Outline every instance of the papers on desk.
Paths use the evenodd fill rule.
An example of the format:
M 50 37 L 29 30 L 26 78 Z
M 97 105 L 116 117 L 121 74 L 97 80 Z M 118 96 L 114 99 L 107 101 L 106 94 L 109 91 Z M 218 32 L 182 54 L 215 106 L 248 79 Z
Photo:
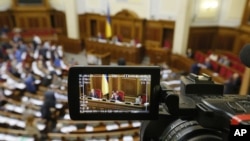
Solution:
M 93 97 L 89 97 L 93 100 L 100 101 L 101 99 Z
M 174 72 L 170 69 L 166 69 L 162 70 L 162 73 L 170 73 Z
M 98 39 L 98 42 L 103 43 L 107 43 L 107 40 L 105 39 Z
M 106 125 L 106 130 L 108 131 L 115 130 L 119 129 L 119 126 L 116 124 L 108 124 L 110 125 Z
M 115 100 L 115 103 L 125 103 L 118 100 Z
M 21 120 L 16 119 L 3 116 L 0 116 L 0 123 L 5 123 L 11 126 L 17 126 L 21 128 L 25 128 L 25 122 Z
M 24 121 L 19 121 L 19 123 L 18 121 L 16 125 L 19 127 L 24 128 L 26 127 L 24 126 L 26 126 Z
M 41 117 L 41 112 L 39 111 L 35 111 L 34 115 L 37 117 Z
M 142 47 L 142 45 L 143 44 L 139 43 L 137 44 L 136 45 L 137 49 L 138 48 Z
M 56 106 L 57 109 L 61 109 L 63 106 L 63 104 L 59 103 L 57 103 Z
M 162 81 L 163 84 L 168 85 L 177 85 L 181 84 L 181 81 L 179 80 L 173 80 L 169 81 Z
M 7 121 L 8 125 L 13 126 L 15 126 L 20 120 L 9 118 Z
M 77 127 L 73 125 L 71 125 L 63 127 L 59 130 L 63 133 L 68 133 L 74 131 L 78 130 L 77 129 Z
M 0 137 L 2 140 L 11 141 L 33 141 L 36 140 L 32 137 L 24 137 L 20 135 L 21 136 L 17 136 L 8 134 L 1 133 L 0 136 Z
M 60 86 L 60 90 L 66 90 L 65 86 Z
M 39 130 L 41 131 L 45 129 L 45 124 L 37 124 L 38 131 Z
M 41 106 L 42 104 L 43 106 L 43 101 L 41 100 L 36 99 L 32 98 L 30 98 L 29 101 L 30 102 L 35 105 Z
M 215 72 L 216 73 L 211 74 L 214 76 L 219 76 L 219 74 Z
M 130 135 L 126 135 L 128 136 L 123 136 L 123 141 L 133 141 L 134 140 L 132 136 Z
M 85 128 L 86 132 L 93 132 L 94 129 L 93 126 L 87 125 Z
M 36 78 L 35 83 L 37 85 L 41 83 L 41 80 L 37 79 Z
M 11 96 L 13 93 L 11 90 L 5 89 L 4 90 L 4 95 L 7 96 Z
M 8 118 L 3 116 L 0 116 L 0 123 L 5 123 Z
M 175 87 L 174 90 L 176 91 L 180 91 L 181 89 L 181 87 Z
M 4 106 L 6 110 L 10 111 L 14 111 L 15 106 L 11 104 L 7 104 Z
M 128 127 L 129 125 L 129 123 L 121 123 L 120 126 L 122 128 Z
M 26 88 L 26 85 L 23 83 L 16 83 L 15 85 L 17 89 L 21 89 L 22 90 Z
M 111 141 L 119 141 L 119 139 L 117 138 L 112 137 L 108 140 Z M 89 139 L 88 141 L 90 141 Z M 132 139 L 131 141 L 133 141 Z
M 23 90 L 25 87 L 26 89 L 26 85 L 24 83 L 20 82 L 18 82 L 14 80 L 10 77 L 7 77 L 6 83 L 9 89 L 15 89 L 15 88 Z
M 55 96 L 57 100 L 68 100 L 68 97 L 66 95 L 60 94 L 56 92 L 55 91 Z
M 115 42 L 115 45 L 120 46 L 122 46 L 124 44 L 120 42 Z
M 64 119 L 70 119 L 70 115 L 69 114 L 65 114 L 64 117 Z
M 14 110 L 16 113 L 22 113 L 26 110 L 22 107 L 16 106 L 15 105 Z
M 133 121 L 135 122 L 132 122 L 132 127 L 140 127 L 141 126 L 141 122 L 137 121 Z
M 28 102 L 29 98 L 25 96 L 24 95 L 21 99 L 22 102 L 24 103 Z

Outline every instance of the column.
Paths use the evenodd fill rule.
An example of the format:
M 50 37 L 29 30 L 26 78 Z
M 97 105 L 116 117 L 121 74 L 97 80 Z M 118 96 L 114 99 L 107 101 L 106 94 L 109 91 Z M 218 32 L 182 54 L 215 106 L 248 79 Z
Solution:
M 193 0 L 183 0 L 182 2 L 181 0 L 179 7 L 179 11 L 177 15 L 175 24 L 174 39 L 173 44 L 172 53 L 183 54 L 185 54 L 188 43 L 189 29 L 191 24 L 191 20 L 193 4 Z
M 65 3 L 65 12 L 66 20 L 67 34 L 68 38 L 77 39 L 81 38 L 79 36 L 79 23 L 77 11 L 76 0 L 66 0 L 64 1 Z
M 244 74 L 242 78 L 244 78 L 242 80 L 239 94 L 241 95 L 245 95 L 249 94 L 250 90 L 250 68 L 248 68 L 246 67 Z

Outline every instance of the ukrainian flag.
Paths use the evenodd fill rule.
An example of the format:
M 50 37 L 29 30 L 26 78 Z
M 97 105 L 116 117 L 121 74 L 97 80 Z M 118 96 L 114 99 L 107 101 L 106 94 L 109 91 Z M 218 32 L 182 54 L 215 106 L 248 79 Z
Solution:
M 106 20 L 106 25 L 105 32 L 106 38 L 111 38 L 112 35 L 111 22 L 110 12 L 109 5 L 107 5 L 107 13 L 106 17 L 107 15 Z
M 109 88 L 108 79 L 108 75 L 107 74 L 103 74 L 102 77 L 102 91 L 103 95 L 105 95 L 109 93 Z

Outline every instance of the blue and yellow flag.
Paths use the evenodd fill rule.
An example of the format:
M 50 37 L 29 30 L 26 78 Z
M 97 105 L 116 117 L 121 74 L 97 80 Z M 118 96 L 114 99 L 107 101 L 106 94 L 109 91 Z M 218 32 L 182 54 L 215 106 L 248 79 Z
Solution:
M 105 95 L 109 93 L 109 88 L 108 79 L 108 75 L 107 74 L 103 74 L 102 77 L 102 91 L 103 95 Z
M 110 13 L 109 5 L 108 3 L 107 8 L 106 22 L 105 32 L 106 38 L 111 38 L 112 34 L 111 24 L 111 20 Z

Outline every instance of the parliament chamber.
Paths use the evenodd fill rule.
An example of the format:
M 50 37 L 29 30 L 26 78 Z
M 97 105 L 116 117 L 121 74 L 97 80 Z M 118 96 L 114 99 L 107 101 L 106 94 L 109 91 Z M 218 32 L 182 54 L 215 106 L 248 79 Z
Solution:
M 122 121 L 70 121 L 67 103 L 67 81 L 68 69 L 72 66 L 79 64 L 90 65 L 118 65 L 117 62 L 121 57 L 126 61 L 126 65 L 145 65 L 150 66 L 157 65 L 162 67 L 161 79 L 166 85 L 170 85 L 177 91 L 179 91 L 179 76 L 190 73 L 191 66 L 195 63 L 204 63 L 205 58 L 215 54 L 218 58 L 216 61 L 211 61 L 212 69 L 205 68 L 201 68 L 200 73 L 205 73 L 211 76 L 216 83 L 224 84 L 236 72 L 242 78 L 240 87 L 237 94 L 246 95 L 249 91 L 249 69 L 244 66 L 239 59 L 238 55 L 242 47 L 250 41 L 249 34 L 250 31 L 249 20 L 250 7 L 246 4 L 244 12 L 239 27 L 215 26 L 190 26 L 188 35 L 186 48 L 191 48 L 193 53 L 193 57 L 188 57 L 185 52 L 179 53 L 174 53 L 174 41 L 177 24 L 175 20 L 167 19 L 143 18 L 138 15 L 133 8 L 120 9 L 115 13 L 110 16 L 112 33 L 112 37 L 106 37 L 106 13 L 88 12 L 77 14 L 79 38 L 70 38 L 67 23 L 66 13 L 51 7 L 47 0 L 41 0 L 41 5 L 31 6 L 19 5 L 17 0 L 13 0 L 13 6 L 7 10 L 0 11 L 1 45 L 1 78 L 0 82 L 1 94 L 5 98 L 1 98 L 0 125 L 0 138 L 7 140 L 38 140 L 39 137 L 45 140 L 102 140 L 122 140 L 135 141 L 140 140 L 140 130 L 141 122 L 136 120 Z M 138 97 L 143 95 L 145 86 L 138 86 L 139 81 L 135 79 L 116 79 L 114 78 L 110 80 L 109 96 L 100 94 L 103 97 L 90 99 L 88 105 L 91 109 L 106 108 L 116 109 L 120 107 L 127 109 L 143 109 L 143 104 L 135 104 Z M 44 98 L 46 91 L 52 89 L 56 98 L 56 102 L 55 107 L 58 114 L 54 130 L 46 132 L 46 121 L 42 118 L 40 110 L 44 102 Z M 41 134 L 32 133 L 26 132 L 26 119 L 24 112 L 32 111 L 37 128 Z M 21 58 L 23 65 L 10 59 L 17 46 L 23 45 L 28 48 L 24 50 L 30 55 L 24 59 Z M 30 71 L 35 80 L 36 92 L 29 92 L 25 83 L 25 78 L 29 76 Z M 120 90 L 123 94 L 123 99 L 121 103 L 110 101 L 112 90 Z M 36 45 L 52 52 L 49 56 L 43 53 L 44 57 L 36 57 Z M 230 61 L 230 65 L 219 64 L 219 59 L 226 55 Z M 99 82 L 88 86 L 88 93 L 93 88 L 101 90 L 102 87 Z M 70 60 L 75 56 L 84 56 L 85 60 L 76 60 L 77 63 Z M 22 39 L 23 43 L 15 42 L 16 37 Z M 71 58 L 64 58 L 68 54 L 73 54 Z M 53 52 L 57 52 L 55 56 L 53 58 Z M 39 37 L 38 42 L 34 37 Z M 59 78 L 54 78 L 55 73 Z M 56 61 L 60 62 L 58 67 Z M 38 64 L 43 64 L 41 68 Z M 38 61 L 45 61 L 42 63 Z

